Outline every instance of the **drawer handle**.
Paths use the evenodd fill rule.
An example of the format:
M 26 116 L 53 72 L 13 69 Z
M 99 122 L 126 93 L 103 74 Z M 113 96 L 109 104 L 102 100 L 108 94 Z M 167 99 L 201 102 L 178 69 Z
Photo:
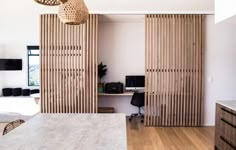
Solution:
M 231 148 L 236 149 L 236 146 L 235 146 L 229 142 L 222 136 L 220 136 L 221 140 L 228 144 Z
M 236 128 L 236 126 L 225 120 L 226 119 L 221 118 L 222 121 L 234 128 Z
M 222 108 L 220 109 L 232 115 L 236 116 L 236 114 L 230 111 L 225 109 L 226 108 Z

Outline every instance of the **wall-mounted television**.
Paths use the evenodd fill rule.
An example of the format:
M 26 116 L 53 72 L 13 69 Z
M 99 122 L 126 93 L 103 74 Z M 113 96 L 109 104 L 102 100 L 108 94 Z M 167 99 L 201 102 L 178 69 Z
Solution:
M 0 70 L 13 70 L 11 71 L 16 70 L 22 70 L 22 59 L 0 59 Z
M 145 83 L 145 77 L 142 75 L 136 75 L 132 76 L 126 76 L 126 90 L 135 90 L 144 89 Z

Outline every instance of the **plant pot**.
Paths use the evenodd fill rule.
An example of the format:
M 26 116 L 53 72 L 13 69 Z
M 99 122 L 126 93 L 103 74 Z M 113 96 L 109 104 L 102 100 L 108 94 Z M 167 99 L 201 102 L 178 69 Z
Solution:
M 104 93 L 104 83 L 98 83 L 98 93 Z

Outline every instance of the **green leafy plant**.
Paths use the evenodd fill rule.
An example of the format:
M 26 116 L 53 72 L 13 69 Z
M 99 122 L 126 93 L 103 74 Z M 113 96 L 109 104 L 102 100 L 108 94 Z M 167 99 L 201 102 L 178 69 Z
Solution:
M 107 65 L 104 65 L 101 61 L 100 64 L 98 66 L 98 71 L 99 83 L 103 83 L 101 82 L 103 77 L 106 75 L 107 69 Z

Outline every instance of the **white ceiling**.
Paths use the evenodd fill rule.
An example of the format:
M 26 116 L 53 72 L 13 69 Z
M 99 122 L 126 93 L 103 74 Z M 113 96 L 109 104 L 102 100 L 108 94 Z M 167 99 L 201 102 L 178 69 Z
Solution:
M 107 14 L 137 14 L 158 13 L 162 13 L 170 14 L 168 13 L 187 14 L 213 14 L 214 12 L 214 0 L 84 0 L 89 9 L 90 13 Z
M 144 22 L 144 14 L 204 14 L 214 14 L 214 0 L 84 0 L 88 8 L 90 13 L 97 14 L 102 14 L 99 19 L 99 21 L 104 22 Z M 58 7 L 53 7 L 45 6 L 38 4 L 32 0 L 21 0 L 23 1 L 15 0 L 0 0 L 0 18 L 10 18 L 14 18 L 14 20 L 21 21 L 24 17 L 27 21 L 27 18 L 38 18 L 38 14 L 53 13 L 58 13 Z M 2 21 L 1 24 L 7 22 Z
M 159 14 L 214 14 L 214 0 L 84 0 L 88 8 L 90 13 L 105 14 L 152 14 L 150 13 Z M 0 12 L 3 11 L 3 12 L 17 10 L 26 11 L 30 12 L 31 9 L 35 11 L 46 13 L 57 13 L 59 7 L 50 7 L 37 4 L 34 0 L 0 0 Z
M 108 23 L 129 23 L 127 22 L 131 23 L 129 22 L 140 23 L 138 22 L 142 23 L 144 22 L 145 16 L 143 15 L 99 15 L 99 22 Z
M 144 15 L 142 14 L 152 14 L 150 13 L 159 14 L 214 14 L 214 0 L 84 0 L 90 12 L 91 13 L 104 14 L 99 16 L 99 21 L 102 22 L 108 23 L 117 22 L 144 22 Z
M 87 6 L 89 9 L 90 13 L 94 13 L 103 14 L 99 16 L 99 22 L 109 23 L 116 22 L 144 22 L 144 18 L 145 18 L 144 14 L 148 14 L 152 13 L 157 14 L 214 14 L 214 0 L 96 0 L 98 1 L 90 0 L 83 0 L 86 2 Z

